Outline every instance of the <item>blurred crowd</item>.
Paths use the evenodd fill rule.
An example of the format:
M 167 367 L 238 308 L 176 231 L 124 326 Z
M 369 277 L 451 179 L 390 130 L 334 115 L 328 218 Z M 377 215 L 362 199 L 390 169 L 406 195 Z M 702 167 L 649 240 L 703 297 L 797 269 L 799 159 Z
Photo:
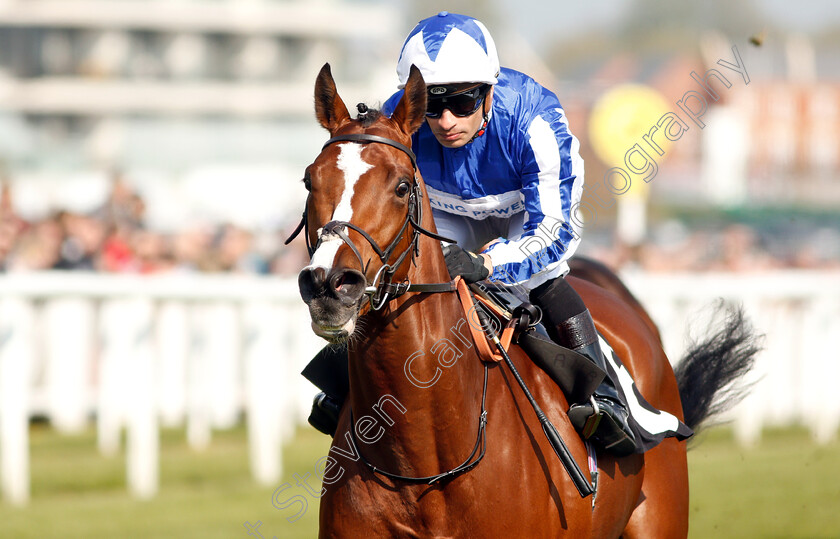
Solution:
M 14 209 L 13 194 L 9 185 L 3 185 L 0 197 L 0 271 L 15 272 L 46 270 L 79 270 L 121 273 L 150 274 L 168 272 L 227 272 L 293 275 L 307 263 L 308 257 L 301 241 L 289 246 L 283 246 L 284 231 L 257 234 L 231 223 L 209 225 L 203 224 L 168 233 L 149 229 L 144 222 L 146 206 L 142 197 L 125 183 L 117 180 L 113 182 L 110 194 L 102 206 L 86 214 L 60 211 L 36 220 L 23 219 Z
M 672 221 L 660 224 L 652 230 L 647 241 L 635 246 L 620 245 L 609 241 L 588 244 L 584 239 L 580 252 L 597 259 L 615 269 L 636 269 L 647 272 L 758 272 L 788 269 L 802 269 L 817 270 L 840 269 L 840 230 L 827 226 L 793 227 L 783 231 L 771 228 L 766 229 L 738 223 L 691 228 L 681 223 Z
M 285 230 L 256 233 L 233 224 L 197 225 L 173 232 L 149 230 L 144 221 L 146 205 L 142 197 L 124 182 L 115 180 L 105 203 L 95 210 L 85 214 L 61 211 L 37 220 L 26 220 L 15 212 L 10 185 L 4 184 L 0 196 L 0 271 L 79 270 L 119 273 L 150 274 L 168 272 L 228 272 L 293 276 L 307 263 L 308 257 L 301 237 L 288 246 L 282 243 L 297 223 L 293 223 Z M 840 232 L 830 227 L 812 227 L 783 234 L 739 224 L 715 227 L 690 227 L 673 221 L 659 224 L 650 232 L 648 242 L 632 247 L 617 245 L 608 232 L 588 231 L 579 253 L 596 258 L 616 269 L 634 268 L 652 272 L 705 271 L 752 272 L 779 269 L 840 269 Z

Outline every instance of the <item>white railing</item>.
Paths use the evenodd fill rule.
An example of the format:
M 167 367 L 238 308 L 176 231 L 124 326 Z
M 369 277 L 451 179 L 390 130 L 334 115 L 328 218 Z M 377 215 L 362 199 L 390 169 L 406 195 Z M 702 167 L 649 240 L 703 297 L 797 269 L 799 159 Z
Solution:
M 120 430 L 126 428 L 128 489 L 138 497 L 152 497 L 158 489 L 158 431 L 161 426 L 185 425 L 190 446 L 200 448 L 210 443 L 212 428 L 233 427 L 243 412 L 247 422 L 251 467 L 255 479 L 266 485 L 277 485 L 281 476 L 281 446 L 297 425 L 305 421 L 315 389 L 298 374 L 323 343 L 310 331 L 308 314 L 299 297 L 295 279 L 190 275 L 139 277 L 69 273 L 41 273 L 0 276 L 0 475 L 4 497 L 13 503 L 24 504 L 29 496 L 28 426 L 31 416 L 46 415 L 57 430 L 68 432 L 80 430 L 95 416 L 99 450 L 108 455 L 119 450 Z M 840 376 L 840 363 L 834 340 L 840 333 L 840 273 L 781 272 L 764 274 L 624 275 L 628 285 L 644 303 L 661 329 L 666 350 L 675 362 L 684 352 L 688 327 L 698 339 L 706 332 L 704 315 L 717 297 L 743 303 L 758 332 L 765 333 L 764 349 L 749 380 L 755 383 L 750 396 L 729 414 L 741 442 L 756 443 L 764 425 L 808 424 L 817 439 L 825 442 L 835 437 L 840 421 L 840 403 L 834 388 Z
M 127 481 L 130 492 L 139 497 L 153 497 L 158 487 L 158 427 L 185 425 L 190 446 L 201 449 L 210 442 L 212 428 L 231 428 L 245 412 L 253 477 L 265 485 L 277 484 L 281 476 L 281 445 L 305 419 L 315 390 L 298 372 L 323 344 L 310 330 L 308 311 L 300 300 L 295 280 L 248 277 L 216 277 L 185 275 L 158 277 L 135 277 L 70 273 L 5 275 L 0 280 L 0 469 L 4 496 L 14 503 L 26 503 L 29 490 L 28 453 L 28 423 L 31 416 L 45 415 L 60 432 L 79 431 L 95 415 L 99 450 L 107 455 L 119 451 L 120 429 L 126 428 Z
M 716 273 L 664 275 L 625 273 L 622 278 L 646 307 L 662 331 L 664 347 L 673 364 L 678 361 L 687 347 L 689 330 L 692 338 L 700 341 L 708 330 L 708 317 L 716 298 L 741 304 L 757 332 L 764 335 L 762 352 L 757 355 L 755 367 L 745 381 L 753 386 L 747 398 L 723 418 L 732 420 L 738 440 L 745 445 L 757 444 L 763 427 L 801 424 L 809 427 L 816 441 L 825 443 L 835 438 L 840 426 L 840 401 L 837 397 L 840 368 L 838 341 L 840 334 L 840 271 L 780 271 L 754 274 L 730 274 Z

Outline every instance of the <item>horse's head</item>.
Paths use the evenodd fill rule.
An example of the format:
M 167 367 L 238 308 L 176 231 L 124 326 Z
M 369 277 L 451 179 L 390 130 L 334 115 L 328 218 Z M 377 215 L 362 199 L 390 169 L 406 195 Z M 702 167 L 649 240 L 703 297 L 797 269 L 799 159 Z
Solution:
M 423 123 L 426 106 L 426 88 L 419 70 L 413 67 L 402 98 L 390 118 L 360 106 L 360 116 L 353 120 L 337 90 L 327 63 L 317 77 L 315 88 L 315 111 L 320 124 L 330 132 L 330 138 L 315 161 L 306 169 L 303 182 L 309 191 L 304 219 L 311 258 L 310 263 L 299 273 L 299 289 L 304 302 L 308 305 L 314 333 L 331 341 L 342 341 L 354 332 L 357 316 L 369 295 L 373 307 L 381 306 L 393 291 L 393 286 L 406 278 L 416 246 L 420 215 L 419 187 L 414 156 L 410 149 L 411 135 Z

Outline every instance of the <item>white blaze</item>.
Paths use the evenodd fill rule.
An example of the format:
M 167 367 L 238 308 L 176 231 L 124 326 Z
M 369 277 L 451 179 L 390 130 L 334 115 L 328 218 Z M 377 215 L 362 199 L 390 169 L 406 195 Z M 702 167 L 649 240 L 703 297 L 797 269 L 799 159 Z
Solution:
M 361 159 L 363 145 L 354 143 L 345 143 L 340 145 L 340 152 L 337 162 L 337 166 L 344 174 L 344 188 L 340 200 L 335 209 L 330 221 L 351 221 L 352 215 L 352 207 L 351 202 L 355 185 L 359 178 L 373 166 Z M 318 235 L 323 241 L 313 255 L 309 265 L 306 269 L 324 267 L 328 272 L 331 268 L 338 249 L 344 242 L 336 235 L 329 235 L 321 236 L 322 229 L 318 229 Z

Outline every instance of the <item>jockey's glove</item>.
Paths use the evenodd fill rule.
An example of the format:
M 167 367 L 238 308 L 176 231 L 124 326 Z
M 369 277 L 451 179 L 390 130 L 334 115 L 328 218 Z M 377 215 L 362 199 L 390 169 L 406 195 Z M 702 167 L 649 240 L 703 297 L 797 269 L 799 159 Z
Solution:
M 450 244 L 443 247 L 443 251 L 447 268 L 451 277 L 454 278 L 459 275 L 468 283 L 472 283 L 486 279 L 490 273 L 484 263 L 484 258 L 469 251 L 464 250 L 457 245 Z

